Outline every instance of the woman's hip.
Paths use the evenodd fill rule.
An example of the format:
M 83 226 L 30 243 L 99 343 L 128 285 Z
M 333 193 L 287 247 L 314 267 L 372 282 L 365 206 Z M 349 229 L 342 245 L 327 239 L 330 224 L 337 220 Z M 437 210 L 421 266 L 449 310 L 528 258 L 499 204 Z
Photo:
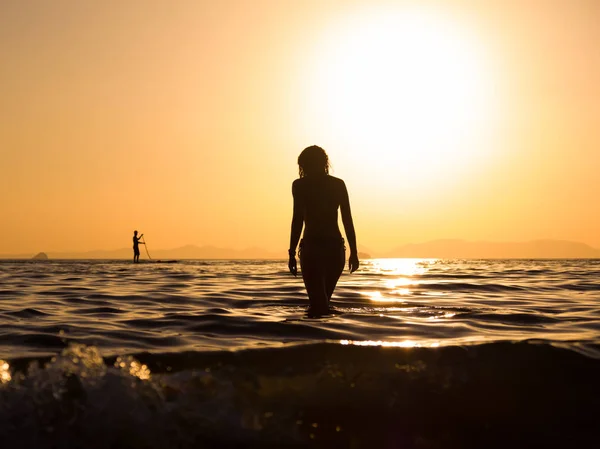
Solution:
M 301 263 L 314 262 L 321 262 L 328 265 L 337 262 L 338 264 L 341 260 L 342 266 L 345 262 L 345 247 L 344 238 L 338 239 L 322 239 L 318 240 L 312 239 L 301 239 L 300 246 L 299 256 Z

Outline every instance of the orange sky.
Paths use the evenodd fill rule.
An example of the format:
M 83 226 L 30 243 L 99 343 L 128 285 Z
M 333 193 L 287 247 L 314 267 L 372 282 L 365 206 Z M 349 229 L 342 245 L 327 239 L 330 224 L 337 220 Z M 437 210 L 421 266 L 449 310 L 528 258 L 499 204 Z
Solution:
M 169 248 L 189 244 L 242 248 L 256 246 L 286 254 L 292 203 L 290 184 L 297 175 L 296 157 L 305 146 L 319 144 L 328 151 L 335 171 L 348 184 L 359 243 L 382 252 L 404 243 L 443 238 L 514 241 L 542 238 L 576 240 L 600 248 L 600 45 L 600 4 L 593 0 L 501 1 L 191 1 L 8 1 L 0 2 L 0 155 L 0 254 L 109 249 L 129 246 L 133 229 L 144 232 L 152 248 Z

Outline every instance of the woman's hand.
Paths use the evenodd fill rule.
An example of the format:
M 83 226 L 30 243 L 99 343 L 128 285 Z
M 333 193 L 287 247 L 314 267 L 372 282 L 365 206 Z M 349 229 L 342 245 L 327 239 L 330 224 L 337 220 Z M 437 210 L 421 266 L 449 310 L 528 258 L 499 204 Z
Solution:
M 349 267 L 350 273 L 352 273 L 356 271 L 359 267 L 359 261 L 357 253 L 351 253 L 349 259 Z
M 289 256 L 288 267 L 290 272 L 295 276 L 297 276 L 297 264 L 295 256 L 290 254 Z

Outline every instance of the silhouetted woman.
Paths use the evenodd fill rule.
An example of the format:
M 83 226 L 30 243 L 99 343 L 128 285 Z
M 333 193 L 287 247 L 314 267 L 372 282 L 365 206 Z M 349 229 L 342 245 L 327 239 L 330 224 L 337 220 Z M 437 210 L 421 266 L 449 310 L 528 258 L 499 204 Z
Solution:
M 340 210 L 345 232 L 350 248 L 349 266 L 350 272 L 354 272 L 359 266 L 355 233 L 347 191 L 344 181 L 329 175 L 329 160 L 325 151 L 319 146 L 310 146 L 302 151 L 298 158 L 299 178 L 292 183 L 292 190 L 294 202 L 289 252 L 289 269 L 292 274 L 297 275 L 296 250 L 304 223 L 304 232 L 299 251 L 302 275 L 310 301 L 308 316 L 320 316 L 329 312 L 329 302 L 345 264 L 345 250 L 344 241 L 338 226 L 338 207 Z

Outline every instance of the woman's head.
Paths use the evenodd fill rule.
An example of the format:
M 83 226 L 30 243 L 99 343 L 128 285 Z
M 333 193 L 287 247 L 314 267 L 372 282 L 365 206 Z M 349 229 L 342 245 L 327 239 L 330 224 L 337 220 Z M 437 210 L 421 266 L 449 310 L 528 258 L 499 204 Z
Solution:
M 325 151 L 319 146 L 314 145 L 304 149 L 298 157 L 299 173 L 301 178 L 308 175 L 321 174 L 329 174 L 329 168 L 330 166 L 329 159 Z

